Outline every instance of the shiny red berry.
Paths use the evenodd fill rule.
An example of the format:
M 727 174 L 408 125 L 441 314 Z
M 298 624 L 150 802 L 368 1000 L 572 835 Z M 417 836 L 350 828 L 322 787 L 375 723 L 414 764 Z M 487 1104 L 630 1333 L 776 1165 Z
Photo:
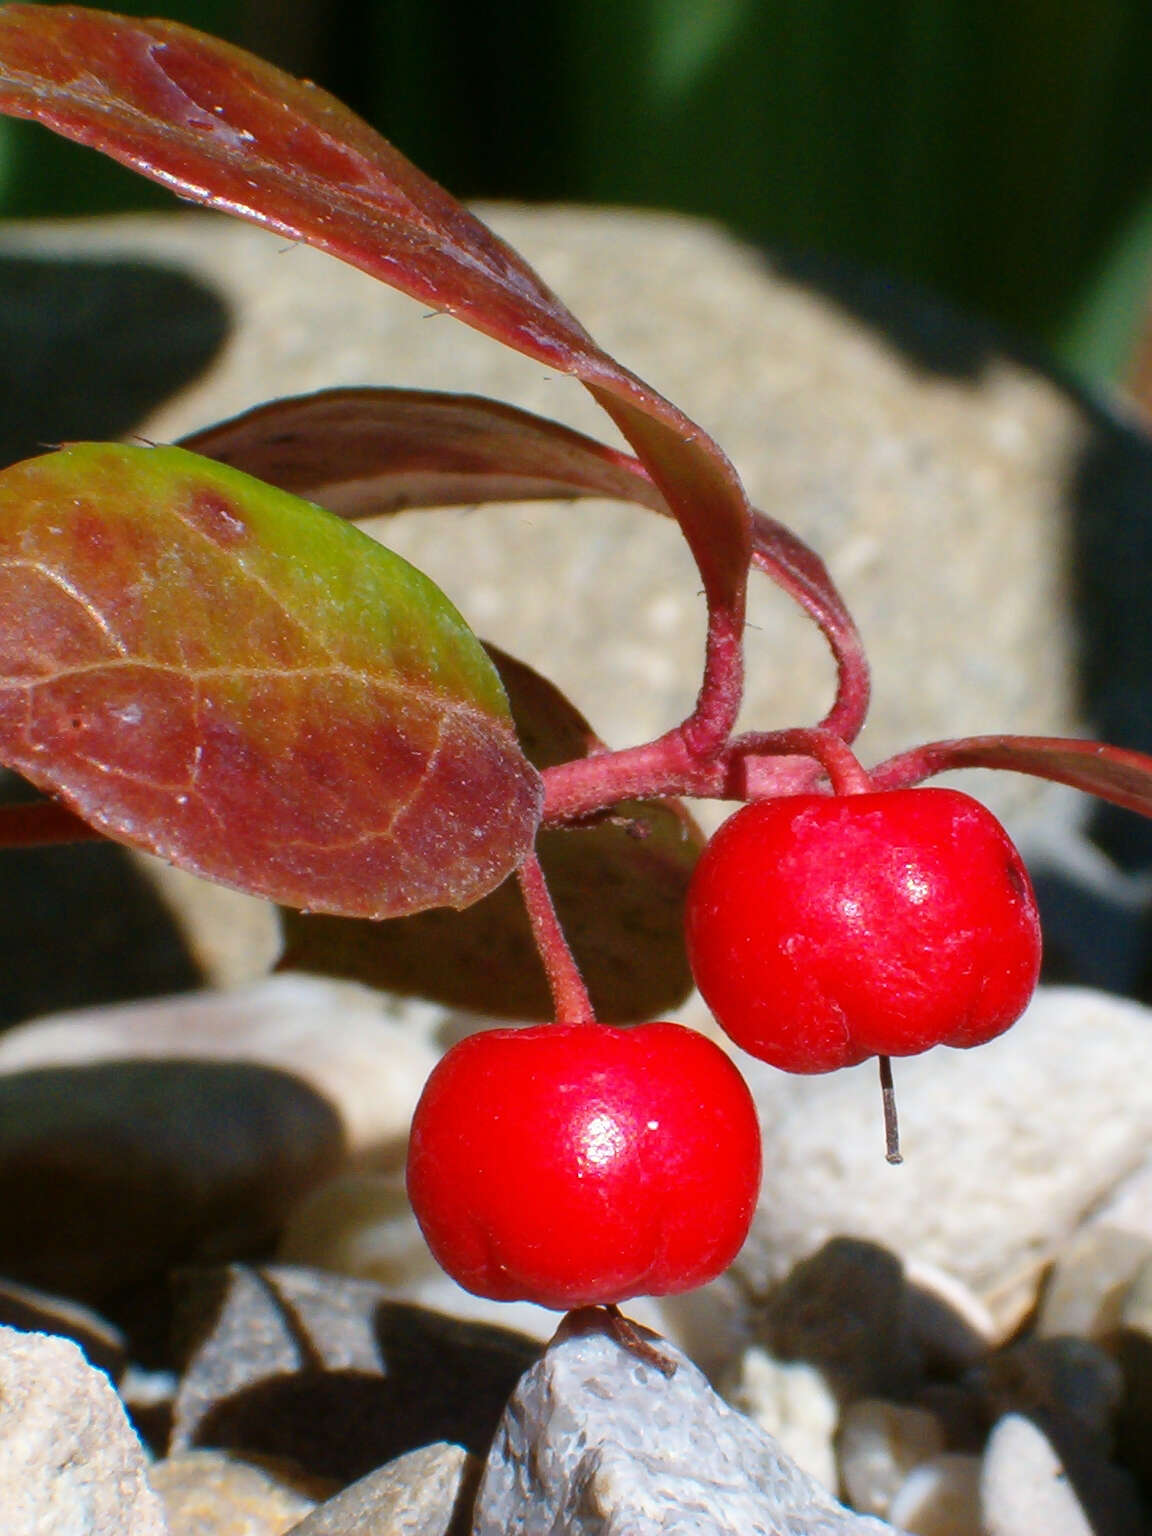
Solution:
M 844 795 L 787 797 L 745 806 L 720 827 L 696 866 L 687 903 L 687 941 L 695 980 L 720 1025 L 744 1050 L 786 1071 L 815 1074 L 858 1063 L 868 1057 L 914 1055 L 940 1043 L 964 1048 L 980 1044 L 1007 1030 L 1029 1003 L 1038 977 L 1041 943 L 1034 893 L 1021 858 L 996 817 L 971 797 L 942 787 Z
M 467 1038 L 450 1050 L 432 1072 L 414 1115 L 408 1162 L 408 1192 L 433 1256 L 454 1279 L 474 1293 L 503 1300 L 524 1299 L 560 1310 L 694 1288 L 712 1279 L 731 1263 L 747 1236 L 760 1182 L 760 1136 L 754 1104 L 740 1072 L 721 1049 L 699 1033 L 662 1021 L 624 1028 L 582 1023 L 487 1030 Z

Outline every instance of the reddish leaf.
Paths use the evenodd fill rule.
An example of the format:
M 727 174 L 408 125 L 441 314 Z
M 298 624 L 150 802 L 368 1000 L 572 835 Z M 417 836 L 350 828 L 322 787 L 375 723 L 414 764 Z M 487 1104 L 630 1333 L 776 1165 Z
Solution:
M 108 835 L 155 851 L 189 869 L 283 902 L 367 917 L 473 902 L 501 883 L 530 847 L 539 816 L 540 782 L 518 749 L 499 676 L 455 610 L 428 579 L 347 523 L 234 471 L 175 448 L 78 445 L 0 473 L 0 758 Z
M 601 1020 L 624 1023 L 657 1016 L 683 1001 L 691 987 L 683 939 L 683 905 L 687 882 L 704 840 L 685 810 L 676 802 L 629 802 L 611 819 L 586 828 L 540 833 L 537 846 L 556 907 Z M 286 951 L 280 966 L 360 980 L 387 989 L 418 994 L 449 1005 L 510 1018 L 551 1018 L 551 998 L 515 878 L 465 912 L 435 911 L 379 924 L 284 913 Z M 522 744 L 536 767 L 544 768 L 600 746 L 587 723 L 555 687 L 523 664 L 491 649 L 506 686 Z
M 708 436 L 671 404 L 604 353 L 523 260 L 380 136 L 332 97 L 231 46 L 172 22 L 138 20 L 80 8 L 13 4 L 0 8 L 0 110 L 30 118 L 110 155 L 193 200 L 244 216 L 294 239 L 317 246 L 589 386 L 636 448 L 681 524 L 702 572 L 711 610 L 731 609 L 731 624 L 740 622 L 751 547 L 747 499 L 730 463 Z
M 871 770 L 870 777 L 879 789 L 915 784 L 932 775 L 957 769 L 977 767 L 1019 772 L 1062 783 L 1147 816 L 1152 816 L 1152 756 L 1098 742 L 1072 739 L 996 735 L 932 742 L 890 759 Z
M 275 401 L 184 439 L 183 445 L 327 507 L 343 516 L 362 518 L 419 506 L 481 503 L 485 501 L 603 496 L 636 503 L 670 516 L 670 509 L 639 461 L 558 424 L 485 398 L 424 391 L 358 388 L 335 390 Z M 785 526 L 759 512 L 753 514 L 754 562 L 791 596 L 826 633 L 841 671 L 840 697 L 826 724 L 850 741 L 857 734 L 867 712 L 868 666 L 854 622 L 820 558 Z
M 183 446 L 352 518 L 363 518 L 413 507 L 594 496 L 637 502 L 668 514 L 667 505 L 637 460 L 570 429 L 510 406 L 479 397 L 413 390 L 348 388 L 274 401 L 182 440 Z

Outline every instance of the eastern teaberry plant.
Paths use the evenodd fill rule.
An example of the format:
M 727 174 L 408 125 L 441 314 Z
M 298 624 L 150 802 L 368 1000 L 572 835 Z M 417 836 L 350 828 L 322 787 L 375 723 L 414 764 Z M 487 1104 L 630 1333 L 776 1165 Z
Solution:
M 175 446 L 73 444 L 0 473 L 0 759 L 52 798 L 2 811 L 0 843 L 110 837 L 285 906 L 286 962 L 431 994 L 497 1014 L 555 1022 L 465 1040 L 432 1076 L 416 1118 L 409 1177 L 415 1208 L 442 1263 L 474 1289 L 566 1307 L 701 1284 L 731 1259 L 747 1231 L 760 1166 L 747 1089 L 714 1046 L 671 1024 L 635 1024 L 678 1003 L 689 985 L 682 912 L 700 840 L 679 799 L 704 796 L 748 803 L 717 836 L 688 895 L 690 954 L 703 991 L 738 1043 L 794 1071 L 823 1071 L 877 1053 L 887 1084 L 889 1055 L 984 1040 L 1013 1022 L 1034 986 L 1039 949 L 1028 878 L 999 826 L 966 796 L 912 788 L 940 771 L 977 765 L 1039 775 L 1152 815 L 1152 759 L 1095 742 L 997 736 L 927 743 L 865 772 L 850 750 L 868 711 L 868 669 L 855 627 L 821 560 L 784 526 L 750 507 L 734 468 L 704 430 L 605 352 L 517 254 L 336 100 L 235 48 L 182 26 L 63 6 L 0 6 L 0 107 L 109 154 L 186 198 L 320 248 L 584 385 L 633 449 L 629 454 L 503 404 L 467 396 L 380 387 L 273 401 Z M 484 647 L 434 585 L 354 526 L 357 518 L 429 505 L 612 496 L 677 520 L 700 572 L 708 618 L 702 682 L 690 716 L 653 741 L 609 751 L 561 694 L 522 663 Z M 783 587 L 822 630 L 837 662 L 836 698 L 818 725 L 739 735 L 746 583 L 753 568 Z M 980 967 L 1000 981 L 973 987 Z

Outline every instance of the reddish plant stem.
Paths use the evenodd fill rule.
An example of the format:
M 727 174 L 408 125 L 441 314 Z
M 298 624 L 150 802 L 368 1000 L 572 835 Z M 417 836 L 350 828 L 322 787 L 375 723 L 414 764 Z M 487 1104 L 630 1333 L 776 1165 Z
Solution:
M 104 840 L 102 834 L 59 802 L 51 800 L 0 805 L 0 847 L 55 845 L 94 840 Z
M 568 1023 L 595 1022 L 595 1015 L 585 984 L 562 929 L 537 855 L 533 850 L 520 866 L 517 874 L 536 946 L 547 975 L 556 1021 Z
M 749 734 L 733 739 L 721 753 L 706 762 L 692 757 L 681 726 L 664 736 L 643 746 L 596 754 L 546 769 L 542 775 L 545 786 L 544 826 L 555 826 L 583 819 L 627 799 L 667 796 L 746 800 L 817 791 L 823 770 L 837 793 L 865 792 L 874 786 L 844 740 L 822 727 Z
M 757 757 L 804 756 L 816 761 L 826 773 L 834 794 L 843 795 L 869 792 L 873 787 L 870 777 L 846 742 L 833 731 L 819 727 L 787 729 L 765 733 L 749 733 L 733 741 L 728 749 L 730 757 Z
M 714 758 L 722 751 L 734 728 L 742 700 L 744 682 L 743 611 L 718 606 L 709 612 L 704 675 L 693 713 L 680 726 L 679 733 L 690 761 L 704 763 Z

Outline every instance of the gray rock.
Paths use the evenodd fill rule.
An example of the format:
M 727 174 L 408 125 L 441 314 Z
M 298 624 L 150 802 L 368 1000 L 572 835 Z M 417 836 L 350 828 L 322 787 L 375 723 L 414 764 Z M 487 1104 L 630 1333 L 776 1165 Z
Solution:
M 426 1037 L 442 1012 L 415 1004 L 399 1005 L 367 987 L 311 976 L 284 974 L 222 991 L 206 991 L 53 1015 L 21 1025 L 0 1036 L 0 1078 L 15 1073 L 125 1061 L 243 1063 L 290 1075 L 313 1090 L 338 1119 L 346 1158 L 360 1164 L 402 1166 L 412 1110 L 438 1054 Z
M 146 1481 L 146 1456 L 107 1377 L 87 1364 L 78 1347 L 69 1340 L 0 1328 L 0 1499 L 4 1536 L 167 1536 L 161 1503 Z
M 906 1161 L 895 1169 L 884 1162 L 875 1063 L 824 1077 L 794 1078 L 742 1057 L 762 1115 L 766 1175 L 751 1238 L 736 1264 L 753 1291 L 764 1292 L 833 1235 L 853 1235 L 887 1246 L 908 1261 L 925 1260 L 955 1275 L 976 1293 L 1006 1335 L 1032 1307 L 1041 1276 L 1088 1209 L 1099 1203 L 1143 1159 L 1152 1136 L 1152 1013 L 1136 1004 L 1079 989 L 1045 989 L 1010 1032 L 976 1051 L 956 1052 L 941 1048 L 894 1065 Z M 1070 1150 L 1069 1127 L 1083 1128 Z
M 289 1485 L 267 1468 L 250 1465 L 218 1451 L 190 1451 L 160 1461 L 149 1470 L 149 1482 L 162 1501 L 170 1536 L 284 1536 L 315 1508 L 317 1500 Z
M 337 1166 L 345 1153 L 341 1124 L 334 1110 L 297 1076 L 250 1064 L 167 1060 L 101 1062 L 0 1075 L 0 1271 L 26 1284 L 54 1290 L 97 1305 L 126 1289 L 160 1283 L 172 1265 L 252 1254 L 265 1250 L 299 1196 Z
M 349 1486 L 292 1528 L 291 1536 L 453 1536 L 465 1532 L 480 1463 L 460 1446 L 442 1442 L 409 1452 Z
M 473 1536 L 535 1536 L 546 1531 L 581 1536 L 742 1536 L 874 1536 L 891 1528 L 843 1509 L 822 1486 L 793 1463 L 761 1429 L 718 1398 L 697 1368 L 664 1341 L 654 1340 L 659 1356 L 676 1370 L 670 1375 L 605 1334 L 601 1317 L 583 1315 L 578 1330 L 555 1342 L 519 1385 L 503 1417 L 486 1466 L 477 1499 Z
M 517 1380 L 538 1355 L 539 1345 L 507 1330 L 458 1320 L 392 1300 L 385 1287 L 315 1271 L 278 1266 L 232 1268 L 185 1275 L 177 1324 L 190 1349 L 174 1407 L 171 1448 L 224 1447 L 242 1456 L 283 1458 L 309 1474 L 349 1483 L 409 1450 L 437 1440 L 453 1441 L 481 1455 L 487 1448 L 504 1405 Z

